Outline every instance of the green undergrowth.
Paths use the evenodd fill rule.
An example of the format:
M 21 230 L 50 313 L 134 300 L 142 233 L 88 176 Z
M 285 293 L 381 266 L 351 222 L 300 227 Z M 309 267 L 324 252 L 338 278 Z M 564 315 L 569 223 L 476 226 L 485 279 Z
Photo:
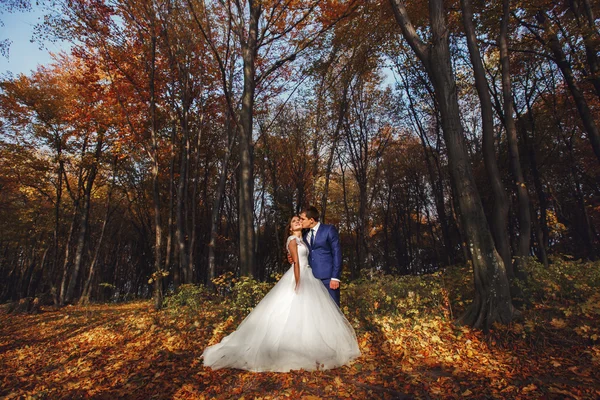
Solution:
M 534 260 L 529 261 L 526 268 L 526 282 L 517 282 L 521 287 L 527 299 L 533 303 L 562 302 L 574 302 L 579 303 L 584 302 L 598 294 L 598 288 L 600 288 L 600 262 L 569 261 L 563 258 L 555 257 L 547 268 L 542 264 Z
M 342 309 L 347 316 L 355 321 L 355 325 L 366 330 L 376 318 L 400 316 L 405 319 L 436 318 L 451 320 L 458 318 L 472 300 L 474 292 L 472 271 L 469 266 L 458 265 L 449 267 L 431 274 L 416 276 L 396 276 L 373 273 L 342 285 Z M 522 308 L 529 311 L 525 318 L 553 321 L 558 325 L 577 319 L 584 321 L 600 317 L 600 262 L 582 262 L 555 257 L 547 268 L 536 260 L 529 260 L 525 271 L 526 281 L 515 281 L 514 286 L 520 287 L 520 295 L 526 298 Z M 236 278 L 230 273 L 215 278 L 212 289 L 196 285 L 183 285 L 175 292 L 165 297 L 164 307 L 173 312 L 187 312 L 194 313 L 210 307 L 221 312 L 226 317 L 243 318 L 265 295 L 280 277 L 274 275 L 271 282 L 260 282 L 248 277 Z M 579 323 L 574 327 L 580 326 L 579 332 L 591 338 L 596 338 L 598 329 Z

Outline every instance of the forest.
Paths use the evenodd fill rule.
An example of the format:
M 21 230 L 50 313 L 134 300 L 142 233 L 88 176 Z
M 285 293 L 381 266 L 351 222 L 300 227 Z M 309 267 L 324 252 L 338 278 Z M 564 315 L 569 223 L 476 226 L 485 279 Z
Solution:
M 522 316 L 546 296 L 587 304 L 600 286 L 600 70 L 600 1 L 592 0 L 152 0 L 61 0 L 45 3 L 46 16 L 36 28 L 37 40 L 66 40 L 71 48 L 28 74 L 0 75 L 0 303 L 38 307 L 122 307 L 151 299 L 150 316 L 168 308 L 180 295 L 196 290 L 209 307 L 220 296 L 251 296 L 273 283 L 290 267 L 285 252 L 286 224 L 308 204 L 319 208 L 322 220 L 339 228 L 344 269 L 342 296 L 356 306 L 350 313 L 373 312 L 409 292 L 381 284 L 382 298 L 373 282 L 429 282 L 452 270 L 456 287 L 435 292 L 456 309 L 439 317 L 487 333 L 523 325 Z M 592 306 L 595 318 L 583 335 L 597 366 L 600 311 Z M 586 386 L 600 393 L 597 378 Z M 19 2 L 2 4 L 8 14 Z M 387 389 L 378 395 L 399 398 Z M 574 287 L 565 276 L 580 279 Z M 370 301 L 361 305 L 354 295 Z M 551 281 L 564 278 L 567 286 Z

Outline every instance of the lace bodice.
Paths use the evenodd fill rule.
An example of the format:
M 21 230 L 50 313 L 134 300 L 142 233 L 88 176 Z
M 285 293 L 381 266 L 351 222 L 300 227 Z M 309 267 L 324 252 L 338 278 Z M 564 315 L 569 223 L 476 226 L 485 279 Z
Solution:
M 301 268 L 308 266 L 308 257 L 309 251 L 308 247 L 302 238 L 292 235 L 288 237 L 286 244 L 286 248 L 289 253 L 289 244 L 292 240 L 296 240 L 298 247 L 298 255 Z

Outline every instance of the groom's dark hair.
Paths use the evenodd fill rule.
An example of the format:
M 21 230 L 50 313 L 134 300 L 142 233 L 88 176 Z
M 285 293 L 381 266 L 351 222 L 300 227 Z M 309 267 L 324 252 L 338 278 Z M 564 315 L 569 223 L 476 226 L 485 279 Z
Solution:
M 305 213 L 306 218 L 311 219 L 313 219 L 318 222 L 319 220 L 319 212 L 317 208 L 313 206 L 308 206 L 304 208 L 305 209 L 301 212 Z

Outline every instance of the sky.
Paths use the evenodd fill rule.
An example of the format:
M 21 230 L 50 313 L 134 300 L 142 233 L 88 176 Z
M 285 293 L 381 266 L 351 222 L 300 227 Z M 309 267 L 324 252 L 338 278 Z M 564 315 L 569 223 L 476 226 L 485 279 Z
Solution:
M 33 10 L 29 12 L 9 13 L 3 13 L 0 17 L 5 26 L 0 26 L 0 40 L 7 39 L 12 41 L 10 48 L 9 59 L 0 55 L 0 78 L 10 72 L 15 76 L 21 73 L 27 74 L 36 69 L 39 64 L 45 65 L 53 61 L 49 52 L 58 53 L 62 50 L 67 48 L 67 44 L 53 43 L 47 42 L 42 45 L 46 47 L 40 50 L 40 44 L 31 42 L 33 37 L 35 24 L 43 21 L 43 13 L 41 9 L 33 5 Z

